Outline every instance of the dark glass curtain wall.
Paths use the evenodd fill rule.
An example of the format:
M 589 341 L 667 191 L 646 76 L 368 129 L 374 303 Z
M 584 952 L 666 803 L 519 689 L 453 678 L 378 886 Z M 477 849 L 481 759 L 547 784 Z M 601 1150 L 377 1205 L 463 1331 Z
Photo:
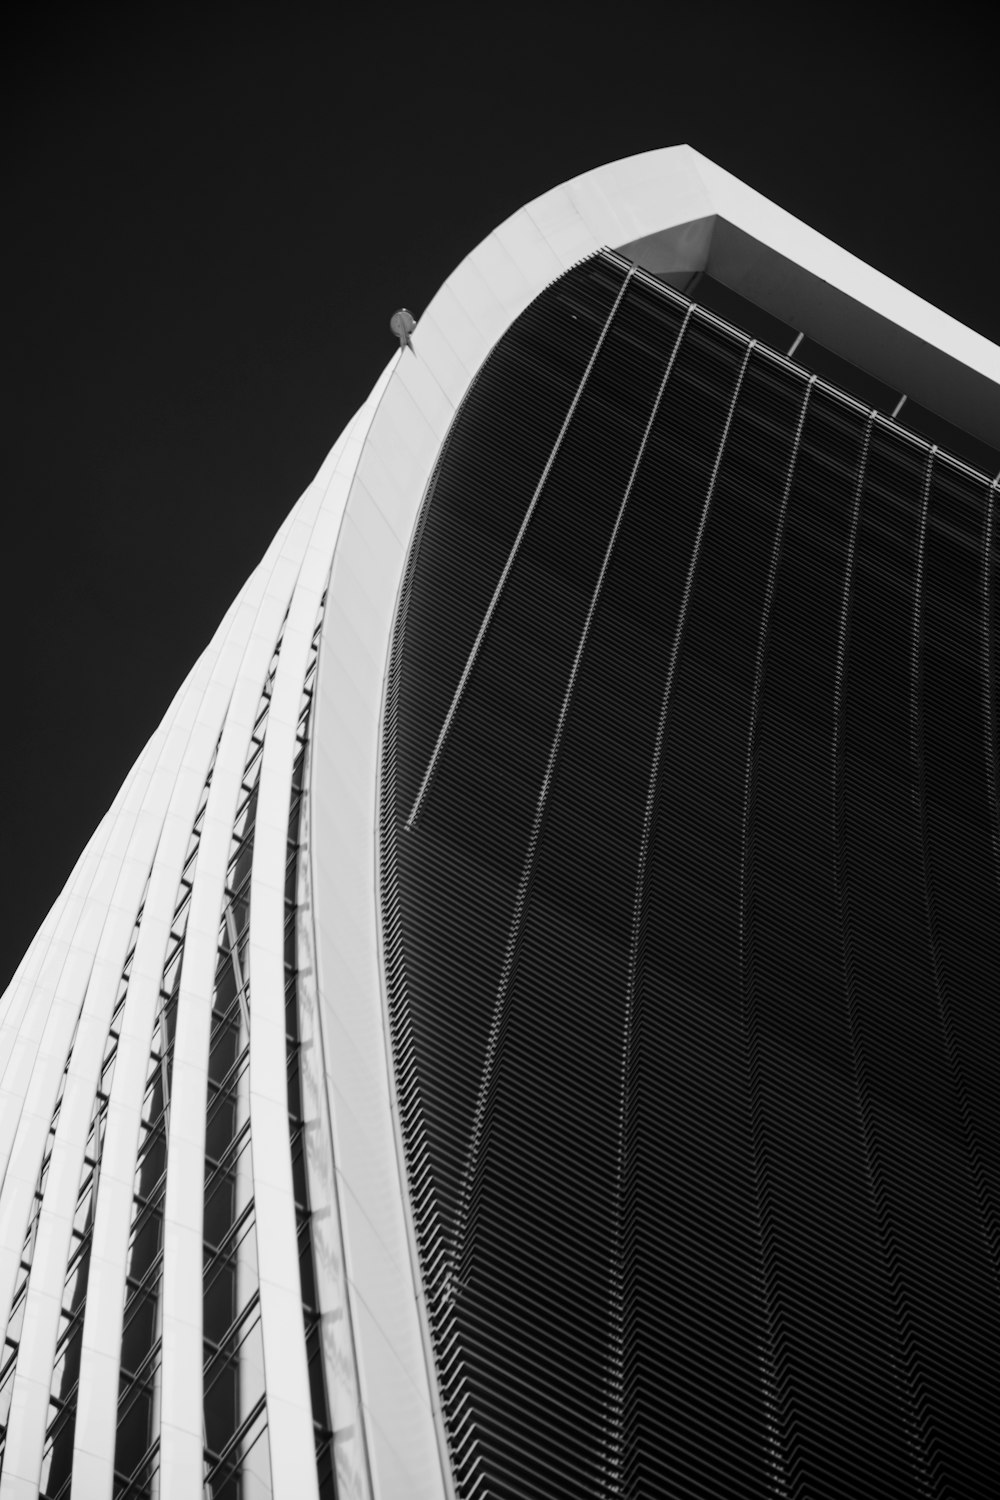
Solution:
M 1000 822 L 997 815 L 998 495 L 987 477 L 944 454 L 606 252 L 550 285 L 495 346 L 455 419 L 424 504 L 398 607 L 385 718 L 380 855 L 392 1044 L 412 1203 L 454 1475 L 460 1497 L 980 1495 L 1000 1470 L 996 1401 L 1000 1385 Z

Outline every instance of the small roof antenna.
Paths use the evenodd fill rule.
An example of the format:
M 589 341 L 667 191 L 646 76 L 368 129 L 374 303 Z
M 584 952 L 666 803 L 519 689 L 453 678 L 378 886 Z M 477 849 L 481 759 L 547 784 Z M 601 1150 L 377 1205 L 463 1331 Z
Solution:
M 405 307 L 394 312 L 390 320 L 391 331 L 398 337 L 401 350 L 408 348 L 415 354 L 415 350 L 410 335 L 416 327 L 416 321 L 411 312 Z

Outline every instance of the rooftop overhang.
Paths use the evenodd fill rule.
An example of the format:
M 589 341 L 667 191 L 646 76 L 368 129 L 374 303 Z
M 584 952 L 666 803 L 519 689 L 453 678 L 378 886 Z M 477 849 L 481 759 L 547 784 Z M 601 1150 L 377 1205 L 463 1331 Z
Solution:
M 412 1216 L 389 1035 L 378 840 L 383 716 L 393 621 L 424 495 L 456 413 L 485 359 L 518 315 L 554 280 L 582 259 L 610 246 L 669 279 L 702 270 L 896 389 L 996 446 L 1000 437 L 1000 350 L 832 244 L 688 148 L 675 146 L 602 167 L 550 191 L 507 218 L 462 261 L 420 315 L 411 350 L 397 350 L 337 454 L 335 480 L 343 492 L 332 509 L 337 539 L 328 585 L 312 721 L 308 799 L 316 978 L 322 1022 L 341 1231 L 356 1359 L 358 1404 L 373 1492 L 390 1500 L 446 1500 L 453 1490 Z
M 654 274 L 675 280 L 682 273 L 704 272 L 883 383 L 993 447 L 1000 447 L 1000 348 L 894 282 L 792 216 L 686 145 L 661 149 L 595 169 L 543 195 L 519 212 L 534 222 L 549 245 L 576 249 L 572 261 L 601 244 L 619 250 Z

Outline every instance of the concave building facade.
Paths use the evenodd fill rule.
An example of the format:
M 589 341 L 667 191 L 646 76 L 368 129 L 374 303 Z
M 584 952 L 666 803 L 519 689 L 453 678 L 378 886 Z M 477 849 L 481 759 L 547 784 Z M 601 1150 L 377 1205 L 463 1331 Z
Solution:
M 979 1495 L 996 1472 L 1000 1367 L 1000 833 L 996 687 L 1000 351 L 813 233 L 688 148 L 669 148 L 589 173 L 527 206 L 490 236 L 448 280 L 292 512 L 138 760 L 0 1001 L 0 1497 L 344 1496 Z

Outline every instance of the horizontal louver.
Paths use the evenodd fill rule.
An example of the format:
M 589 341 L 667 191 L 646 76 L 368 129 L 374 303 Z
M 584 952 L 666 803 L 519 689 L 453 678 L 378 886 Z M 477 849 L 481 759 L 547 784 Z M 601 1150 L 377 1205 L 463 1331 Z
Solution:
M 576 267 L 529 306 L 494 349 L 457 414 L 429 489 L 400 594 L 387 696 L 382 778 L 382 897 L 392 1043 L 410 1191 L 455 1482 L 459 1496 L 976 1494 L 997 1467 L 994 1400 L 1000 1387 L 999 852 L 996 749 L 994 532 L 990 483 L 606 253 Z

